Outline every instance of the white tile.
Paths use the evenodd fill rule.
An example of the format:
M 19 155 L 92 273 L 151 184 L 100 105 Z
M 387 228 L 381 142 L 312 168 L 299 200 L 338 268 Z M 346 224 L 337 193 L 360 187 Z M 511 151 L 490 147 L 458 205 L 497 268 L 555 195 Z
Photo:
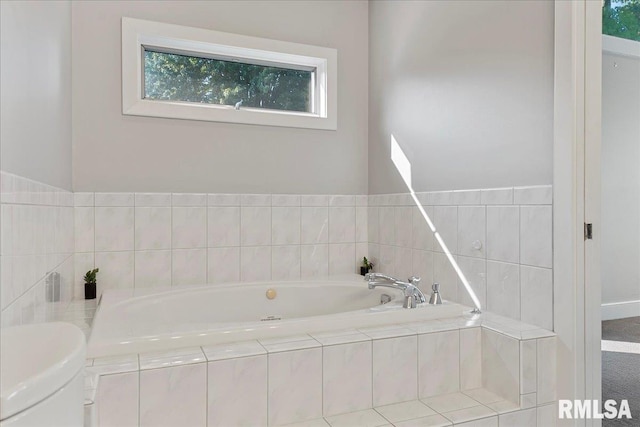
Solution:
M 391 245 L 395 243 L 395 209 L 392 207 L 385 207 L 387 206 L 379 208 L 379 243 L 386 245 Z
M 250 247 L 242 247 L 240 255 L 240 275 L 241 281 L 257 281 L 270 280 L 271 275 L 272 250 L 271 246 L 254 246 Z
M 458 264 L 477 299 L 479 300 L 482 307 L 486 307 L 487 290 L 486 283 L 486 261 L 483 259 L 459 256 L 457 259 Z M 462 281 L 458 276 L 458 302 L 465 305 L 474 306 L 473 300 L 468 291 L 462 282 Z
M 241 246 L 262 246 L 271 244 L 271 207 L 241 207 Z
M 413 215 L 413 208 L 408 206 L 402 206 L 400 207 L 395 207 L 394 222 L 395 220 L 395 238 L 394 245 L 404 247 L 412 247 L 412 237 Z
M 269 400 L 268 405 L 269 425 L 285 424 L 318 418 L 322 416 L 322 348 L 317 348 L 303 350 L 277 353 L 268 355 L 268 390 Z
M 550 403 L 556 400 L 556 387 L 557 383 L 556 368 L 556 362 L 557 354 L 555 337 L 543 338 L 537 340 L 537 401 L 538 405 Z
M 329 195 L 301 195 L 301 206 L 312 207 L 327 207 L 329 204 Z
M 481 203 L 484 205 L 509 205 L 513 204 L 513 188 L 497 188 L 493 189 L 485 189 L 481 190 Z
M 207 284 L 207 249 L 177 249 L 172 251 L 172 286 L 195 285 Z
M 480 403 L 486 405 L 504 400 L 504 398 L 484 388 L 477 388 L 479 389 L 464 390 L 464 394 L 470 397 Z
M 368 207 L 364 206 L 357 206 L 355 212 L 356 212 L 355 223 L 355 242 L 368 242 Z
M 94 252 L 90 253 L 78 253 L 74 254 L 74 265 L 75 285 L 76 291 L 74 294 L 74 299 L 84 299 L 84 282 L 83 278 L 87 271 L 94 269 Z M 3 275 L 5 272 L 5 268 L 3 263 L 2 271 Z M 0 260 L 2 260 L 7 257 L 0 257 Z M 3 284 L 3 290 L 6 285 Z
M 331 207 L 329 210 L 329 243 L 346 243 L 355 242 L 355 207 Z
M 442 414 L 456 425 L 462 425 L 466 427 L 486 427 L 490 426 L 494 427 L 498 427 L 496 413 L 492 410 L 484 406 L 475 406 Z M 472 424 L 466 424 L 471 421 L 475 422 Z M 487 421 L 483 420 L 487 419 Z
M 364 410 L 341 415 L 331 416 L 326 418 L 331 427 L 371 427 L 384 426 L 388 425 L 388 421 L 373 409 Z
M 196 364 L 172 367 L 160 369 L 145 370 L 140 372 L 140 426 L 179 425 L 205 425 L 207 415 L 207 366 L 204 362 Z
M 517 263 L 519 262 L 519 231 L 520 211 L 518 206 L 489 206 L 487 209 L 487 258 L 493 260 Z
M 487 309 L 497 314 L 503 315 L 515 319 L 520 319 L 520 288 L 519 265 L 491 261 L 487 261 Z
M 181 249 L 204 248 L 207 246 L 207 208 L 203 207 L 172 207 L 172 247 L 175 249 Z
M 437 231 L 452 254 L 457 254 L 457 234 L 458 212 L 458 208 L 454 206 L 434 206 L 434 216 L 433 221 Z M 438 252 L 444 252 L 438 243 L 434 243 L 434 250 Z
M 310 420 L 297 423 L 288 424 L 282 427 L 330 427 L 330 425 L 322 418 L 318 418 L 316 419 Z
M 371 243 L 379 243 L 380 239 L 379 226 L 379 207 L 375 206 L 369 206 L 367 209 L 368 241 Z
M 383 245 L 379 245 L 379 259 L 374 271 L 390 274 L 396 269 L 396 262 L 395 258 L 396 254 L 396 246 Z
M 287 246 L 272 246 L 272 280 L 288 280 L 299 279 L 301 274 L 301 252 L 300 245 L 291 245 Z
M 520 408 L 525 409 L 531 408 L 535 408 L 537 405 L 537 393 L 529 393 L 527 394 L 521 394 L 520 399 Z
M 515 187 L 514 190 L 514 204 L 519 205 L 551 205 L 553 198 L 552 185 L 545 185 L 543 186 Z
M 418 350 L 420 354 L 420 360 L 418 365 L 419 393 L 420 398 L 424 398 L 458 391 L 460 384 L 460 341 L 459 330 L 451 331 L 419 335 L 418 338 Z
M 417 399 L 418 378 L 416 374 L 417 358 L 417 336 L 412 336 L 377 340 L 373 340 L 373 406 L 379 406 Z
M 208 414 L 207 425 L 214 426 L 267 426 L 267 359 L 266 355 L 208 362 Z
M 356 343 L 348 344 L 327 346 L 323 348 L 323 416 L 328 416 L 366 409 L 371 407 L 372 403 L 372 348 L 370 340 Z
M 437 414 L 431 416 L 413 419 L 396 423 L 395 422 L 394 426 L 399 427 L 445 427 L 453 425 L 451 422 L 441 415 Z
M 95 247 L 94 211 L 94 207 L 76 207 L 74 210 L 74 226 L 75 248 L 75 252 L 93 252 Z
M 240 281 L 240 247 L 227 247 L 225 248 L 208 248 L 207 279 L 207 283 L 232 283 Z
M 354 274 L 356 271 L 354 259 L 355 259 L 355 244 L 351 243 L 346 243 L 342 244 L 329 244 L 329 275 Z
M 434 282 L 440 283 L 440 291 L 441 295 L 444 300 L 458 301 L 458 295 L 457 291 L 458 287 L 457 283 L 458 279 L 457 274 L 445 254 L 437 252 L 433 254 L 434 262 Z
M 174 350 L 145 353 L 139 355 L 140 370 L 155 369 L 206 362 L 205 356 L 200 347 L 192 347 L 190 348 L 174 349 Z
M 557 412 L 555 403 L 550 405 L 538 406 L 537 409 L 537 427 L 555 427 L 557 424 L 557 418 L 558 420 Z
M 172 255 L 170 250 L 162 250 L 158 251 L 135 251 L 135 288 L 171 286 L 172 272 Z
M 95 252 L 95 267 L 100 269 L 97 278 L 97 287 L 99 296 L 104 290 L 111 289 L 126 289 L 134 287 L 134 251 L 127 252 Z
M 518 411 L 517 411 L 499 415 L 499 423 L 500 427 L 536 427 L 536 408 Z
M 415 275 L 412 265 L 412 258 L 413 256 L 412 249 L 408 247 L 395 247 L 395 256 L 394 254 L 395 262 L 395 268 L 389 272 L 390 274 L 395 277 L 403 278 L 408 277 Z
M 375 410 L 385 417 L 389 421 L 395 424 L 395 423 L 412 419 L 435 415 L 435 411 L 423 403 L 417 400 L 405 402 L 382 406 L 376 407 Z
M 537 379 L 537 352 L 536 339 L 520 341 L 520 394 L 534 393 L 537 389 L 536 383 Z
M 420 204 L 424 206 L 431 205 L 433 205 L 433 197 L 431 192 L 419 192 L 415 194 Z
M 309 244 L 328 243 L 328 222 L 329 220 L 328 207 L 303 207 L 301 210 L 301 244 Z
M 276 245 L 289 245 L 300 244 L 301 234 L 301 207 L 272 207 L 272 219 L 271 244 Z
M 135 209 L 135 250 L 156 249 L 170 249 L 172 242 L 172 232 L 171 207 L 140 207 Z
M 412 270 L 414 275 L 421 278 L 419 287 L 425 295 L 431 292 L 431 287 L 433 283 L 433 272 L 434 268 L 433 261 L 433 254 L 431 251 L 415 250 L 412 251 Z
M 207 224 L 208 238 L 208 247 L 219 247 L 240 246 L 240 207 L 208 207 L 208 220 Z
M 503 399 L 497 402 L 492 403 L 485 405 L 497 413 L 502 414 L 512 412 L 521 409 L 518 402 L 515 402 Z
M 347 329 L 347 330 L 323 332 L 308 334 L 325 347 L 330 346 L 344 344 L 351 344 L 366 341 L 370 342 L 371 338 L 355 329 Z
M 97 392 L 97 399 L 100 403 L 97 407 L 97 413 L 98 425 L 112 427 L 137 427 L 139 419 L 138 404 L 139 387 L 138 372 L 110 375 L 102 375 L 99 380 Z
M 177 207 L 207 207 L 207 194 L 199 193 L 172 193 L 172 206 Z
M 254 206 L 252 207 L 261 206 L 272 206 L 272 198 L 270 194 L 241 194 L 241 206 L 245 207 L 246 206 Z
M 272 197 L 272 206 L 277 207 L 301 207 L 301 195 L 279 194 L 273 194 Z
M 520 263 L 534 266 L 552 268 L 552 210 L 551 206 L 521 206 L 520 211 Z
M 315 348 L 320 348 L 321 344 L 315 340 L 310 336 L 306 334 L 300 334 L 302 335 L 297 335 L 278 338 L 260 339 L 259 342 L 265 349 L 269 353 L 273 353 L 290 352 L 295 350 L 299 350 Z
M 361 207 L 367 207 L 368 205 L 368 195 L 356 195 L 356 206 Z
M 94 195 L 94 203 L 96 207 L 130 207 L 134 206 L 134 193 L 104 193 L 96 192 Z
M 171 207 L 171 193 L 135 193 L 135 207 Z
M 460 390 L 466 390 L 480 388 L 482 385 L 482 336 L 480 328 L 460 329 Z
M 301 245 L 301 278 L 326 277 L 329 273 L 329 249 L 327 244 L 322 244 L 318 245 Z
M 483 387 L 512 402 L 518 402 L 519 398 L 520 384 L 520 378 L 519 367 L 520 363 L 519 354 L 519 341 L 496 332 L 483 328 L 482 331 L 482 361 Z
M 553 277 L 551 269 L 532 267 L 520 265 L 521 289 L 521 320 L 548 330 L 553 330 Z
M 440 206 L 453 205 L 453 191 L 438 191 L 431 193 L 432 200 L 434 205 Z
M 329 197 L 329 206 L 335 207 L 355 206 L 355 196 L 351 195 L 334 195 Z
M 471 257 L 484 258 L 486 255 L 486 208 L 483 206 L 460 206 L 458 209 L 458 243 L 457 241 L 458 254 Z
M 213 207 L 236 206 L 240 206 L 240 194 L 208 194 L 207 206 Z
M 258 341 L 252 340 L 250 341 L 246 341 L 208 346 L 202 348 L 205 355 L 208 361 L 222 360 L 236 358 L 243 358 L 251 356 L 266 355 L 266 350 Z
M 443 413 L 479 406 L 480 406 L 480 403 L 463 393 L 456 392 L 454 393 L 440 395 L 422 399 L 423 402 L 431 408 L 438 412 Z
M 379 326 L 375 327 L 359 328 L 358 331 L 366 335 L 372 339 L 379 340 L 390 338 L 402 337 L 407 336 L 415 336 L 416 332 L 407 327 L 404 327 L 400 325 L 391 325 L 387 326 Z
M 454 190 L 452 197 L 453 204 L 458 205 L 481 205 L 481 190 Z
M 74 207 L 94 207 L 94 192 L 73 192 L 74 202 Z
M 134 209 L 127 207 L 97 207 L 95 210 L 95 251 L 108 251 L 133 250 L 134 246 Z
M 430 227 L 427 221 L 420 210 L 415 206 L 412 210 L 412 247 L 416 249 L 427 250 L 433 250 L 434 242 L 434 237 Z M 425 212 L 431 221 L 433 221 L 433 207 L 424 207 Z

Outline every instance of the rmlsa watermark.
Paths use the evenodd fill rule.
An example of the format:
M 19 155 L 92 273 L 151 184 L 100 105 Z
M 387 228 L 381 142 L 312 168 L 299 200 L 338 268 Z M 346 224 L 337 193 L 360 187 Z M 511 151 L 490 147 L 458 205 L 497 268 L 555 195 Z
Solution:
M 628 401 L 626 399 L 620 401 L 619 408 L 616 400 L 605 400 L 602 413 L 600 410 L 600 402 L 597 400 L 561 400 L 558 401 L 558 417 L 561 419 L 605 419 L 623 418 L 632 419 Z

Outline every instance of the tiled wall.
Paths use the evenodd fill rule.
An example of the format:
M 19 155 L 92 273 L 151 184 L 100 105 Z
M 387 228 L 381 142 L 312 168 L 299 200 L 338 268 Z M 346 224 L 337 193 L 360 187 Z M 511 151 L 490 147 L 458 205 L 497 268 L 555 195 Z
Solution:
M 1 327 L 43 321 L 54 318 L 56 313 L 63 309 L 73 296 L 73 254 L 74 250 L 73 233 L 73 193 L 7 173 L 3 171 L 0 175 L 0 230 L 0 295 Z M 59 287 L 60 291 L 58 300 L 53 296 L 46 276 L 52 272 L 59 273 Z
M 552 186 L 535 186 L 496 189 L 418 193 L 417 197 L 472 286 L 484 309 L 548 329 L 553 330 L 552 239 Z M 409 194 L 369 195 L 368 219 L 369 231 L 369 254 L 376 264 L 376 271 L 384 272 L 400 277 L 421 276 L 423 290 L 430 291 L 431 282 L 439 281 L 443 298 L 471 305 L 471 301 L 462 284 L 413 200 Z
M 528 423 L 510 422 L 507 418 L 525 414 L 521 411 L 542 410 L 555 401 L 555 337 L 550 333 L 497 316 L 488 316 L 485 320 L 462 318 L 445 319 L 390 327 L 342 331 L 184 349 L 160 353 L 141 354 L 90 360 L 88 370 L 100 374 L 97 393 L 98 422 L 102 425 L 280 425 L 324 418 L 331 425 L 365 425 L 358 417 L 367 414 L 385 422 L 366 425 L 377 425 L 439 414 L 440 426 L 487 418 L 503 425 L 536 426 L 536 415 Z M 537 423 L 545 427 L 553 424 Z
M 75 240 L 76 298 L 82 298 L 82 274 L 95 266 L 101 269 L 98 277 L 99 291 L 111 288 L 142 288 L 241 281 L 303 278 L 355 273 L 358 262 L 367 253 L 367 196 L 341 195 L 261 195 L 146 193 L 75 193 Z

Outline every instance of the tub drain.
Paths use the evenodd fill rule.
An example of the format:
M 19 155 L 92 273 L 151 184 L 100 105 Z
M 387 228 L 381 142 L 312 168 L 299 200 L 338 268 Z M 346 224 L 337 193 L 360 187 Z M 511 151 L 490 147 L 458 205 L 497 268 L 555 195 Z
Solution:
M 261 318 L 261 321 L 269 321 L 279 320 L 283 319 L 279 316 L 276 316 L 272 315 L 270 316 L 269 316 Z

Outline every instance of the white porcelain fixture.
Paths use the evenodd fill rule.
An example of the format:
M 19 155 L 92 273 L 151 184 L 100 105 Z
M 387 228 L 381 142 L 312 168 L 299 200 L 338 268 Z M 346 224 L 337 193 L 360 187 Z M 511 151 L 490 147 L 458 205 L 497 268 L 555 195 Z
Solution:
M 84 334 L 75 326 L 67 323 L 55 322 L 4 328 L 0 334 L 0 353 L 2 360 L 0 374 L 0 426 L 5 427 L 42 426 L 54 426 L 74 427 L 83 425 L 84 379 L 83 372 L 85 364 L 86 346 Z
M 448 303 L 438 306 L 422 305 L 410 310 L 402 308 L 402 293 L 393 289 L 381 289 L 369 290 L 362 277 L 356 275 L 341 279 L 327 279 L 319 281 L 265 282 L 193 287 L 150 294 L 137 296 L 134 291 L 107 291 L 103 296 L 95 318 L 88 346 L 88 357 L 92 358 L 240 341 L 350 328 L 369 327 L 457 316 L 463 312 L 463 306 Z M 384 305 L 380 304 L 382 294 L 392 295 L 392 301 Z

